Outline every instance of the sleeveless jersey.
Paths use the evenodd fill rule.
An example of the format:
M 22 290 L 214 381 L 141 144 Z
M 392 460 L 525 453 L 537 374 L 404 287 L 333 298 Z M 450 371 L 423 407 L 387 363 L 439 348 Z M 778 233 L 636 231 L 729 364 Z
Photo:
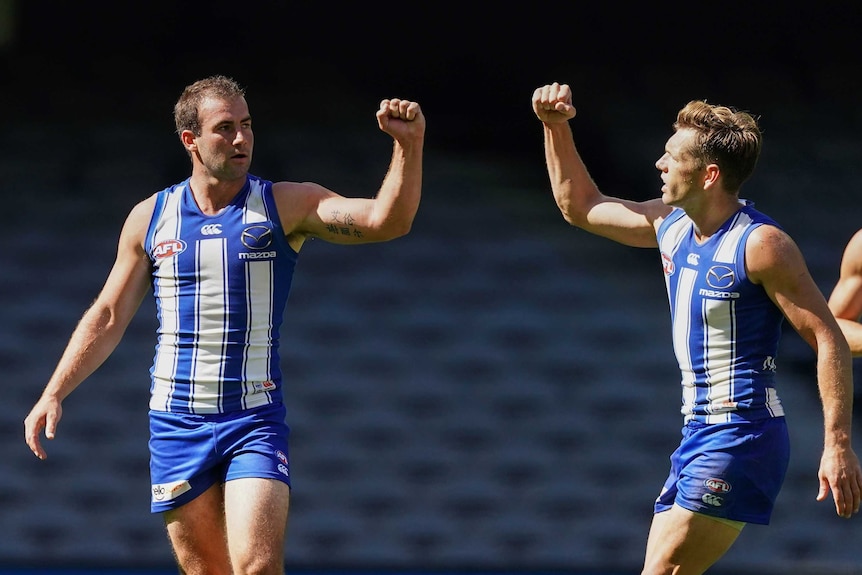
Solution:
M 773 220 L 755 210 L 750 202 L 742 200 L 740 209 L 711 237 L 701 244 L 696 241 L 693 223 L 682 209 L 675 209 L 660 226 L 657 235 L 671 311 L 673 348 L 681 371 L 682 411 L 686 423 L 692 420 L 709 423 L 758 420 L 785 415 L 774 386 L 776 359 L 784 316 L 760 286 L 753 284 L 747 277 L 745 266 L 745 245 L 750 234 L 756 227 L 766 224 L 779 227 Z
M 183 413 L 206 414 L 235 412 L 282 401 L 282 385 L 279 358 L 279 333 L 298 255 L 287 243 L 275 206 L 271 182 L 249 175 L 245 186 L 222 212 L 212 216 L 203 214 L 197 206 L 187 180 L 158 192 L 144 247 L 152 262 L 152 283 L 158 314 L 158 340 L 151 372 L 150 410 Z

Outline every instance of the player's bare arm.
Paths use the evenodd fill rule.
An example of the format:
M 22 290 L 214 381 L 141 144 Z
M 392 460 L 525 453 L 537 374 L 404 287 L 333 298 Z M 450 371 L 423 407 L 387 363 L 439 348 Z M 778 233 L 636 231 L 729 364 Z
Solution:
M 62 401 L 104 362 L 118 344 L 149 288 L 149 262 L 144 251 L 143 242 L 153 208 L 154 199 L 150 198 L 139 204 L 130 212 L 120 236 L 116 259 L 107 280 L 98 296 L 79 321 L 56 368 L 38 401 L 25 419 L 25 441 L 37 457 L 44 460 L 47 456 L 40 438 L 43 429 L 47 439 L 53 439 L 62 413 Z
M 569 85 L 554 83 L 535 89 L 532 100 L 533 110 L 539 120 L 543 121 L 546 163 L 555 200 L 564 218 L 569 224 L 632 247 L 657 247 L 656 230 L 661 221 L 671 211 L 658 199 L 643 202 L 634 202 L 604 195 L 591 177 L 575 145 L 569 120 L 575 117 L 577 111 L 572 105 L 572 95 Z
M 314 183 L 294 183 L 282 182 L 274 185 L 274 191 L 281 219 L 286 233 L 295 249 L 308 237 L 317 237 L 333 243 L 352 244 L 387 241 L 408 234 L 418 209 L 421 196 L 425 118 L 418 103 L 406 100 L 393 99 L 382 101 L 376 115 L 379 129 L 393 137 L 393 152 L 387 172 L 379 189 L 370 197 L 346 197 Z
M 824 418 L 824 447 L 818 476 L 820 483 L 817 500 L 824 500 L 831 490 L 837 515 L 847 518 L 858 512 L 862 501 L 862 470 L 858 459 L 851 445 L 852 403 L 853 399 L 852 360 L 848 346 L 819 289 L 811 277 L 799 248 L 786 233 L 772 226 L 762 226 L 753 232 L 746 246 L 747 270 L 752 281 L 761 284 L 792 326 L 817 353 L 817 378 Z
M 856 232 L 846 246 L 841 260 L 839 278 L 828 300 L 829 307 L 836 318 L 850 346 L 852 354 L 857 357 L 862 356 L 862 325 L 859 320 L 862 315 L 862 230 Z

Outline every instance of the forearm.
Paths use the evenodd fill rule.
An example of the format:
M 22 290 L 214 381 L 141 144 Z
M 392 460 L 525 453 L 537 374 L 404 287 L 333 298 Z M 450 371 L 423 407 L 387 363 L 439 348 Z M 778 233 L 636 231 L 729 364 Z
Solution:
M 107 308 L 98 307 L 94 305 L 84 315 L 76 327 L 42 395 L 51 396 L 61 401 L 73 391 L 106 360 L 119 343 L 126 326 L 116 324 Z
M 388 239 L 404 235 L 410 231 L 414 219 L 420 202 L 423 176 L 423 142 L 420 140 L 405 146 L 396 141 L 393 146 L 393 152 L 388 171 L 375 198 L 375 217 L 379 222 L 377 226 Z
M 827 350 L 821 349 L 818 354 L 817 367 L 819 393 L 821 398 L 824 420 L 824 441 L 827 446 L 849 446 L 851 437 L 853 398 L 852 359 L 845 347 L 839 343 Z
M 598 196 L 599 192 L 575 146 L 569 122 L 562 123 L 544 124 L 544 139 L 546 161 L 550 182 L 555 200 L 565 220 L 572 225 L 584 226 L 588 203 Z

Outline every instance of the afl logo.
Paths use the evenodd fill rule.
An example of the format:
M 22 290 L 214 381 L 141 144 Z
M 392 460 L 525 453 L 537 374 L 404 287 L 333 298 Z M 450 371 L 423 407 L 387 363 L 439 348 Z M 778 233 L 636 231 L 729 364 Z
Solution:
M 735 274 L 731 267 L 719 265 L 710 268 L 707 273 L 706 278 L 707 284 L 714 289 L 729 289 L 735 282 Z
M 249 249 L 260 250 L 268 248 L 272 242 L 272 231 L 268 226 L 260 225 L 246 227 L 242 232 L 241 237 L 241 241 L 244 246 Z
M 704 486 L 710 491 L 716 493 L 728 493 L 731 489 L 731 485 L 723 479 L 715 478 L 711 478 L 704 480 Z
M 669 276 L 673 274 L 675 270 L 675 266 L 673 261 L 671 257 L 664 252 L 661 252 L 661 256 L 663 269 L 665 274 Z
M 152 256 L 155 260 L 159 260 L 177 255 L 183 252 L 187 246 L 184 241 L 176 239 L 162 241 L 152 249 Z

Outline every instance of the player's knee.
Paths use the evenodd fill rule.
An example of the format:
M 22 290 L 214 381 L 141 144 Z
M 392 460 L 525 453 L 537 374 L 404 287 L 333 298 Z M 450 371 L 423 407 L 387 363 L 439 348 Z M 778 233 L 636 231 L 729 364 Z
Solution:
M 244 553 L 239 557 L 233 558 L 233 575 L 284 575 L 284 561 L 281 553 L 265 553 L 259 548 Z

